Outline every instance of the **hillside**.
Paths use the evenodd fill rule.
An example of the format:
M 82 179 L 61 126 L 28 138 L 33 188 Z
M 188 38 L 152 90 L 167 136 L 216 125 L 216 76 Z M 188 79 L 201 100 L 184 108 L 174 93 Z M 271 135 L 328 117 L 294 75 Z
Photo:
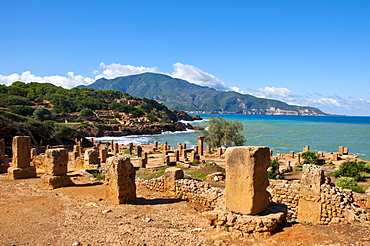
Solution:
M 135 96 L 149 98 L 164 103 L 167 107 L 179 110 L 190 111 L 198 111 L 212 113 L 229 113 L 252 114 L 296 115 L 327 115 L 320 110 L 312 107 L 305 107 L 290 105 L 277 100 L 258 98 L 247 94 L 243 94 L 232 91 L 218 91 L 212 88 L 196 85 L 180 79 L 173 78 L 167 75 L 151 73 L 143 73 L 143 74 L 120 77 L 113 79 L 107 79 L 103 78 L 96 80 L 92 85 L 85 86 L 97 90 L 111 90 L 113 89 L 128 93 Z M 83 88 L 84 86 L 78 87 Z
M 30 135 L 34 146 L 49 144 L 73 144 L 76 137 L 97 136 L 115 136 L 149 134 L 158 134 L 164 131 L 182 131 L 192 127 L 181 123 L 178 120 L 192 120 L 197 117 L 190 116 L 184 112 L 170 109 L 166 106 L 151 99 L 134 97 L 126 93 L 114 90 L 96 91 L 90 88 L 79 89 L 75 88 L 70 90 L 50 84 L 14 82 L 11 86 L 0 85 L 0 137 L 10 141 L 13 135 Z

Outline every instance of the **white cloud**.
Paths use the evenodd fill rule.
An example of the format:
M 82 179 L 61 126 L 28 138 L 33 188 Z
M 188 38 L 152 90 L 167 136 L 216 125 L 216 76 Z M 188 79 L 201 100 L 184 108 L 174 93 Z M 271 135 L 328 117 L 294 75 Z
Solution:
M 174 71 L 171 75 L 172 77 L 182 79 L 187 81 L 198 85 L 210 87 L 219 90 L 233 90 L 229 87 L 223 82 L 218 78 L 211 74 L 205 72 L 200 69 L 195 67 L 191 65 L 187 65 L 180 63 L 175 63 L 174 65 L 173 63 Z
M 102 69 L 104 69 L 101 74 L 97 74 L 100 72 L 96 70 L 95 69 L 94 73 L 99 75 L 96 75 L 95 79 L 98 79 L 103 77 L 107 79 L 112 79 L 117 77 L 138 74 L 147 72 L 151 72 L 158 73 L 158 68 L 154 67 L 149 68 L 147 67 L 142 67 L 144 66 L 137 67 L 130 65 L 122 65 L 119 63 L 114 63 L 107 65 L 103 62 L 101 62 L 99 66 Z
M 293 94 L 289 89 L 285 88 L 267 87 L 263 88 L 259 87 L 261 88 L 251 89 L 247 89 L 252 91 L 251 95 L 253 95 L 257 97 L 265 98 L 276 99 L 280 100 L 283 99 L 287 100 L 291 100 L 293 96 Z
M 27 83 L 32 82 L 49 83 L 66 88 L 70 88 L 74 87 L 78 85 L 85 85 L 93 83 L 94 81 L 93 79 L 79 75 L 74 75 L 73 71 L 67 73 L 67 77 L 57 75 L 51 76 L 40 77 L 33 74 L 29 71 L 27 71 L 20 74 L 14 73 L 8 76 L 0 75 L 0 83 L 7 85 L 11 85 L 14 81 L 19 81 Z

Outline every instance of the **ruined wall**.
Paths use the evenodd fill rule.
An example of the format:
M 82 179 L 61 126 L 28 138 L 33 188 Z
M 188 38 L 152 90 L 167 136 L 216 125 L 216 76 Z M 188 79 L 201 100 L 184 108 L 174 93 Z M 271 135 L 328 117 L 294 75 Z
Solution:
M 370 220 L 370 215 L 355 202 L 353 194 L 351 190 L 341 188 L 334 185 L 324 184 L 320 188 L 320 196 L 321 210 L 320 223 L 325 225 L 339 223 L 341 224 L 346 223 L 351 223 L 355 221 L 363 221 Z M 300 190 L 300 181 L 298 180 L 293 181 L 281 180 L 271 180 L 268 189 L 272 197 L 272 201 L 280 204 L 284 204 L 288 206 L 287 220 L 293 221 L 297 221 L 298 215 L 298 205 L 301 197 Z
M 205 210 L 209 210 L 213 209 L 223 202 L 224 198 L 224 193 L 223 189 L 211 186 L 207 183 L 200 181 L 192 179 L 179 179 L 175 181 L 175 188 L 174 195 L 184 200 L 187 200 L 192 202 L 203 206 Z M 148 188 L 155 191 L 164 192 L 164 180 L 163 176 L 156 179 L 146 180 L 138 178 L 136 180 L 143 185 Z
M 370 215 L 355 202 L 354 197 L 359 196 L 356 194 L 354 195 L 351 190 L 344 189 L 333 185 L 323 184 L 320 188 L 321 215 L 320 224 L 327 225 L 337 223 L 353 223 L 355 220 L 362 221 L 370 220 Z M 206 210 L 211 210 L 223 205 L 224 201 L 224 190 L 220 188 L 212 187 L 207 183 L 191 179 L 180 179 L 176 181 L 176 188 L 175 195 L 179 198 L 193 202 L 197 204 L 203 205 Z M 300 192 L 300 180 L 289 181 L 287 180 L 270 180 L 270 185 L 267 190 L 270 192 L 272 201 L 278 204 L 283 204 L 287 206 L 287 220 L 294 222 L 298 220 L 298 205 L 301 197 Z M 164 192 L 163 176 L 156 179 L 146 180 L 137 178 L 137 182 L 141 183 L 148 188 L 155 191 Z

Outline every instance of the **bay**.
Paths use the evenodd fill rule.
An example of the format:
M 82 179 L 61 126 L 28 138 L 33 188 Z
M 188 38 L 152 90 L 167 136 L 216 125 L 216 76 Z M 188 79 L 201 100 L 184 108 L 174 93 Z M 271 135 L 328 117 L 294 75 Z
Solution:
M 370 117 L 350 116 L 287 116 L 265 115 L 250 115 L 228 114 L 219 116 L 229 120 L 239 120 L 243 125 L 244 129 L 242 133 L 246 139 L 245 145 L 256 146 L 268 146 L 275 154 L 282 153 L 288 153 L 291 151 L 300 152 L 306 145 L 310 146 L 312 151 L 337 152 L 339 146 L 349 147 L 349 153 L 359 155 L 360 158 L 370 161 Z M 121 144 L 127 144 L 131 142 L 137 144 L 151 143 L 155 140 L 161 144 L 166 142 L 172 146 L 177 146 L 177 143 L 186 143 L 189 149 L 197 144 L 197 138 L 201 133 L 190 130 L 184 132 L 167 132 L 157 135 L 123 136 L 125 137 L 107 137 L 95 138 L 96 140 L 107 141 L 112 140 Z M 200 121 L 190 122 L 193 126 L 206 127 L 210 117 L 215 117 L 218 115 L 206 114 L 199 115 L 205 120 Z

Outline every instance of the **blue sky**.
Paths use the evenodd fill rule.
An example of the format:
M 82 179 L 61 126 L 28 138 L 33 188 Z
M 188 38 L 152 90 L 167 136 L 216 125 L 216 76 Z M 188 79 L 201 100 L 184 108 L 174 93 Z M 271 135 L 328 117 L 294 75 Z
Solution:
M 43 1 L 14 1 L 2 0 L 0 6 L 0 83 L 8 85 L 17 80 L 23 81 L 49 82 L 69 88 L 81 84 L 88 84 L 101 77 L 109 78 L 140 73 L 148 71 L 168 74 L 188 81 L 222 90 L 235 90 L 253 95 L 281 100 L 292 104 L 318 107 L 326 113 L 353 115 L 370 115 L 370 1 L 329 1 L 236 1 L 203 1 L 199 0 L 175 1 L 158 0 L 146 1 L 71 1 L 67 0 Z

